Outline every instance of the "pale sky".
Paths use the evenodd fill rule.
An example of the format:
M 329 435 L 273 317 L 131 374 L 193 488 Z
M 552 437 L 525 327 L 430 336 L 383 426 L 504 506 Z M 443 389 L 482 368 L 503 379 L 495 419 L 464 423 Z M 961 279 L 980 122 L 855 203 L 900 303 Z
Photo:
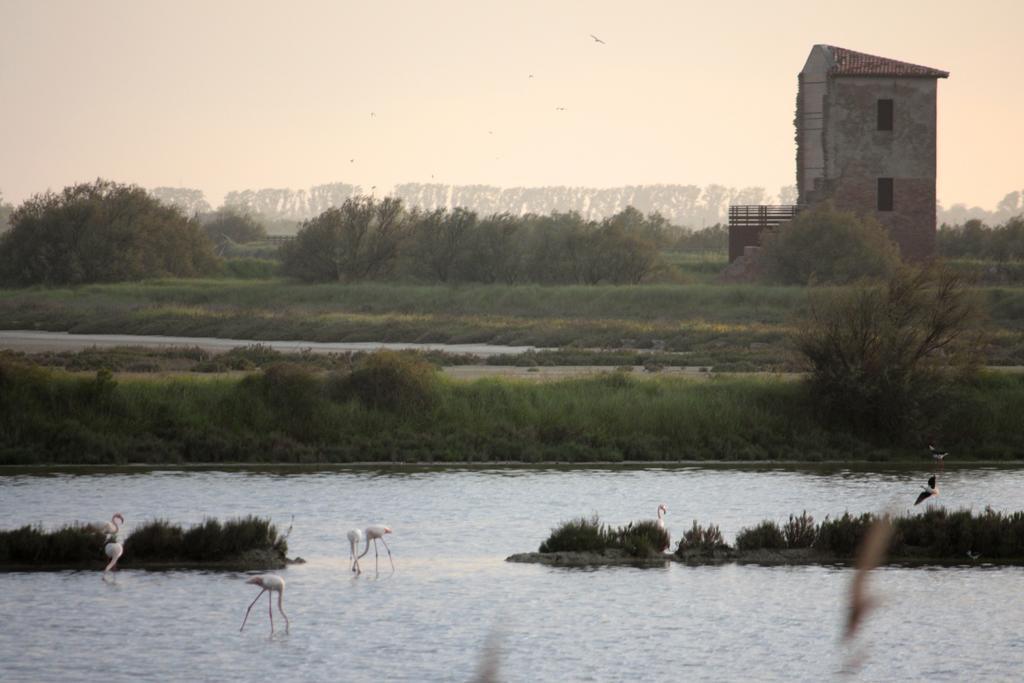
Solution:
M 1024 52 L 1020 48 L 1024 3 L 1013 0 L 806 2 L 632 2 L 319 0 L 289 2 L 0 0 L 0 193 L 15 204 L 34 193 L 100 177 L 142 185 L 200 187 L 215 206 L 229 190 L 345 182 L 384 188 L 403 181 L 518 186 L 567 185 L 598 187 L 654 183 L 766 187 L 770 193 L 795 182 L 793 127 L 796 76 L 813 44 L 825 43 L 947 70 L 952 75 L 939 83 L 938 198 L 947 206 L 958 201 L 991 209 L 1006 192 L 1024 188 L 1022 123 L 1024 112 Z

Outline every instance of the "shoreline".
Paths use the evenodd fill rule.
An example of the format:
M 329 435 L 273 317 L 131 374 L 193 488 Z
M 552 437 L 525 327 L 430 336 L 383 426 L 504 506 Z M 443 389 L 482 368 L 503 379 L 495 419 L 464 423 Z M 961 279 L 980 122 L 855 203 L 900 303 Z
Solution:
M 603 461 L 550 461 L 538 462 L 516 461 L 447 461 L 442 463 L 418 461 L 364 461 L 345 463 L 243 462 L 134 463 L 112 464 L 0 464 L 0 476 L 22 473 L 97 472 L 193 471 L 273 470 L 314 471 L 360 469 L 475 470 L 498 469 L 521 469 L 525 470 L 552 469 L 570 470 L 579 469 L 628 469 L 649 468 L 682 469 L 692 468 L 747 469 L 805 468 L 810 469 L 840 468 L 873 471 L 889 469 L 914 469 L 933 466 L 933 461 L 923 459 L 917 460 L 872 461 L 868 460 L 667 460 Z M 1024 459 L 1002 460 L 984 459 L 946 463 L 946 470 L 986 468 L 1009 469 L 1024 467 Z

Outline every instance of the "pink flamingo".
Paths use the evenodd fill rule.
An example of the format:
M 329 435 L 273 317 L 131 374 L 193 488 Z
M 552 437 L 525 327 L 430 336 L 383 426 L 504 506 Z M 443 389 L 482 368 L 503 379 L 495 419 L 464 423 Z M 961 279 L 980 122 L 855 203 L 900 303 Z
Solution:
M 376 542 L 379 538 L 385 546 L 392 566 L 392 572 L 395 569 L 392 556 L 389 548 L 384 537 L 385 534 L 393 533 L 390 527 L 382 525 L 370 525 L 365 530 L 366 546 L 362 554 L 360 554 L 358 559 L 366 555 L 369 549 L 371 539 L 374 543 L 375 555 L 375 567 L 379 572 L 379 555 Z
M 358 546 L 365 536 L 363 530 L 356 528 L 348 531 L 347 536 L 350 546 L 350 553 L 351 571 L 360 574 L 361 570 L 359 564 L 357 555 L 358 551 Z
M 658 506 L 656 523 L 659 529 L 665 531 L 666 529 L 664 517 L 668 510 L 666 504 L 663 503 Z M 662 552 L 670 546 L 671 542 L 669 541 L 665 546 L 661 548 Z
M 286 623 L 286 633 L 289 633 L 290 623 L 283 609 L 283 594 L 285 587 L 285 582 L 283 578 L 277 575 L 271 574 L 252 576 L 245 582 L 248 584 L 253 584 L 261 587 L 261 591 L 247 609 L 240 632 L 243 630 L 248 617 L 251 610 L 264 592 L 268 592 L 268 613 L 270 618 L 271 632 L 273 636 L 274 630 L 272 611 L 272 600 L 271 593 L 277 592 L 278 596 L 278 608 Z
M 104 551 L 110 561 L 104 570 L 104 573 L 114 570 L 117 562 L 123 553 L 123 545 L 118 541 L 117 536 L 120 530 L 120 524 L 124 524 L 124 516 L 119 512 L 115 512 L 110 521 L 102 528 L 107 537 L 107 541 L 104 547 Z

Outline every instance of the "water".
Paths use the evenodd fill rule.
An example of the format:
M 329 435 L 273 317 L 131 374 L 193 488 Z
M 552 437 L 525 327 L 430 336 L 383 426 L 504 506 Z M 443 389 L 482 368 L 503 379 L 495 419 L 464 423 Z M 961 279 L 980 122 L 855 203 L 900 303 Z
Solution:
M 54 351 L 78 351 L 90 348 L 108 348 L 124 346 L 133 346 L 157 348 L 183 347 L 187 348 L 198 347 L 215 353 L 256 344 L 270 347 L 278 351 L 294 353 L 305 351 L 316 353 L 364 352 L 385 349 L 394 350 L 438 351 L 455 354 L 467 354 L 483 357 L 508 354 L 518 354 L 538 349 L 532 346 L 512 346 L 469 343 L 465 344 L 374 342 L 323 342 L 280 340 L 256 340 L 204 337 L 192 337 L 149 335 L 96 334 L 70 334 L 66 332 L 55 332 L 28 330 L 0 330 L 0 348 L 29 352 Z
M 207 516 L 269 515 L 284 529 L 295 514 L 290 550 L 309 561 L 282 571 L 287 581 L 285 604 L 292 630 L 270 639 L 265 597 L 254 609 L 244 633 L 237 632 L 246 607 L 259 591 L 235 573 L 121 571 L 106 584 L 98 572 L 0 573 L 0 679 L 5 681 L 272 680 L 470 680 L 490 636 L 499 643 L 502 681 L 826 680 L 836 678 L 850 654 L 838 641 L 851 570 L 840 567 L 764 567 L 752 566 L 567 569 L 505 563 L 507 554 L 535 549 L 553 524 L 572 516 L 597 512 L 610 523 L 653 517 L 658 503 L 667 502 L 674 537 L 695 518 L 717 522 L 730 542 L 740 527 L 806 509 L 816 516 L 877 510 L 893 501 L 910 508 L 925 471 L 677 469 L 517 469 L 478 471 L 204 471 L 0 476 L 0 515 L 6 525 L 107 519 L 120 509 L 131 527 L 155 516 L 191 523 Z M 1019 597 L 1024 569 L 964 566 L 926 569 L 888 568 L 875 573 L 871 584 L 884 603 L 868 620 L 858 644 L 864 663 L 855 680 L 1011 680 L 1017 678 L 1024 651 Z M 1024 470 L 947 470 L 940 500 L 949 507 L 1020 509 Z M 348 571 L 346 529 L 371 523 L 388 523 L 397 571 L 392 574 L 384 554 L 379 576 L 373 572 L 373 550 L 363 561 L 366 574 L 354 580 Z

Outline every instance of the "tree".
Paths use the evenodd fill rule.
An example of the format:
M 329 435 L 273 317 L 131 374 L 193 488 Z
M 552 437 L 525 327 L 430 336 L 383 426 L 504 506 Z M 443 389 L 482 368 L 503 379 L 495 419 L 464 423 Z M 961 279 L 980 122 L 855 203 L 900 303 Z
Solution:
M 815 405 L 826 419 L 890 438 L 912 440 L 915 431 L 926 428 L 931 410 L 941 403 L 942 392 L 957 375 L 969 375 L 977 368 L 980 331 L 979 306 L 961 277 L 951 270 L 938 268 L 914 269 L 900 268 L 886 283 L 817 293 L 807 318 L 799 324 L 794 345 L 811 366 L 810 385 Z
M 346 200 L 340 207 L 328 209 L 315 218 L 304 222 L 295 240 L 282 247 L 282 269 L 285 274 L 309 281 L 333 281 L 352 282 L 383 277 L 391 273 L 396 261 L 400 244 L 407 236 L 411 223 L 399 199 L 389 197 L 378 200 L 371 197 L 357 197 Z
M 417 212 L 413 214 L 412 256 L 419 274 L 446 283 L 457 276 L 456 270 L 466 251 L 478 223 L 477 214 L 458 207 L 451 211 L 441 209 L 425 212 Z
M 884 277 L 894 272 L 901 265 L 898 247 L 892 242 L 885 228 L 873 220 L 860 218 L 852 213 L 837 210 L 827 201 L 801 213 L 796 218 L 763 237 L 761 258 L 765 275 L 769 280 L 784 284 L 806 284 L 810 282 L 844 284 L 863 278 Z
M 263 225 L 250 214 L 239 210 L 233 207 L 221 207 L 217 211 L 202 218 L 202 226 L 208 237 L 215 243 L 221 245 L 227 243 L 244 243 L 257 241 L 266 238 L 266 231 Z
M 2 193 L 0 193 L 0 234 L 2 234 L 10 228 L 9 221 L 10 217 L 14 210 L 14 207 L 9 203 L 3 201 Z
M 0 242 L 0 281 L 18 285 L 37 284 L 71 284 L 133 280 L 148 277 L 171 276 L 187 277 L 215 273 L 220 266 L 211 245 L 194 220 L 187 219 L 178 208 L 161 203 L 139 187 L 98 180 L 67 187 L 59 193 L 50 192 L 32 197 L 15 210 L 11 217 L 12 228 Z
M 156 187 L 148 191 L 152 196 L 164 203 L 178 207 L 185 215 L 190 216 L 209 212 L 211 208 L 202 190 L 189 188 L 167 187 Z

